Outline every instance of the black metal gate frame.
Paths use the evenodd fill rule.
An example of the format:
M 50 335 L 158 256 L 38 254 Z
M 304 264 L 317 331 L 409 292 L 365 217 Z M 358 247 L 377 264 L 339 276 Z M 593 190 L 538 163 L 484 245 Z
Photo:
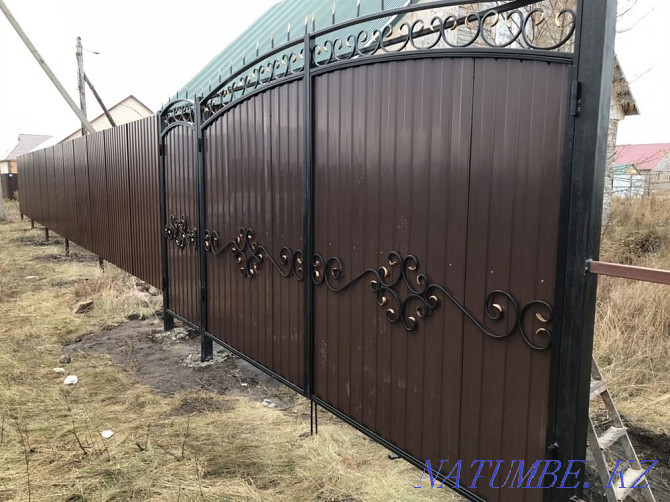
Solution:
M 304 280 L 304 388 L 299 387 L 207 332 L 207 249 L 202 240 L 206 233 L 203 129 L 240 101 L 276 86 L 300 79 L 304 80 L 304 140 L 303 233 L 304 257 L 314 257 L 313 76 L 339 69 L 383 61 L 447 57 L 515 58 L 565 63 L 571 66 L 569 110 L 561 191 L 560 228 L 554 313 L 554 341 L 552 345 L 546 458 L 563 461 L 585 458 L 588 411 L 589 380 L 592 352 L 597 276 L 587 273 L 587 260 L 597 260 L 599 255 L 601 218 L 616 14 L 616 0 L 577 0 L 574 22 L 574 51 L 569 53 L 544 50 L 525 41 L 529 49 L 509 49 L 491 44 L 482 36 L 488 47 L 479 48 L 449 44 L 450 48 L 419 48 L 413 43 L 421 37 L 438 35 L 440 41 L 449 28 L 485 21 L 489 15 L 509 13 L 526 6 L 541 3 L 537 0 L 510 1 L 493 9 L 459 18 L 448 19 L 439 27 L 416 29 L 416 23 L 408 27 L 408 33 L 383 42 L 387 29 L 376 30 L 376 49 L 370 49 L 370 40 L 363 46 L 360 31 L 349 52 L 337 54 L 336 39 L 330 42 L 330 56 L 317 57 L 327 51 L 324 37 L 345 28 L 382 18 L 392 18 L 420 10 L 485 3 L 477 1 L 440 1 L 418 4 L 358 17 L 335 25 L 319 30 L 310 30 L 306 20 L 304 40 L 288 41 L 255 58 L 234 73 L 203 96 L 177 98 L 165 106 L 159 114 L 159 151 L 161 227 L 166 230 L 165 136 L 175 127 L 190 127 L 195 133 L 194 151 L 197 155 L 197 240 L 199 280 L 198 326 L 170 309 L 167 239 L 164 231 L 161 250 L 165 329 L 173 329 L 175 317 L 200 332 L 203 361 L 212 358 L 214 341 L 298 392 L 421 469 L 425 464 L 314 395 L 314 281 Z M 582 496 L 583 471 L 577 488 L 545 490 L 545 501 L 573 501 Z M 447 484 L 470 500 L 483 500 L 465 488 L 456 488 L 450 479 Z M 304 277 L 311 278 L 315 267 L 312 259 L 304 259 Z M 397 51 L 389 47 L 399 43 L 404 48 L 410 42 L 417 50 Z M 287 66 L 283 72 L 276 73 L 279 60 Z M 299 58 L 307 62 L 300 67 L 292 68 Z M 262 66 L 271 74 L 265 81 L 262 76 Z M 444 475 L 433 473 L 442 481 Z

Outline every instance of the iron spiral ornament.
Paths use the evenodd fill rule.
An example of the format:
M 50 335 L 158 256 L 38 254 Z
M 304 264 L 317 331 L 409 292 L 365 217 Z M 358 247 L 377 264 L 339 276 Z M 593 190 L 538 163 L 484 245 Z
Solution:
M 241 69 L 233 73 L 233 60 L 226 69 L 227 77 L 222 79 L 223 70 L 219 69 L 218 82 L 213 88 L 210 80 L 209 94 L 200 89 L 200 96 L 204 95 L 198 111 L 205 122 L 245 96 L 269 84 L 304 72 L 306 59 L 313 67 L 318 68 L 344 61 L 377 55 L 394 54 L 410 50 L 461 50 L 473 47 L 495 49 L 572 52 L 577 24 L 577 14 L 573 9 L 551 10 L 547 7 L 519 8 L 507 11 L 499 7 L 461 14 L 459 5 L 437 16 L 427 3 L 424 10 L 410 9 L 414 16 L 424 16 L 412 21 L 405 21 L 395 26 L 387 23 L 381 28 L 365 28 L 356 30 L 355 25 L 347 24 L 348 34 L 337 36 L 346 29 L 336 30 L 334 19 L 331 33 L 313 38 L 314 46 L 307 55 L 302 37 L 290 42 L 290 24 L 287 34 L 287 43 L 281 48 L 275 48 L 274 36 L 271 37 L 270 47 L 263 56 L 258 41 L 254 50 L 249 50 L 256 57 L 248 63 L 245 54 L 241 59 Z M 167 124 L 175 122 L 192 122 L 195 113 L 192 102 L 180 102 L 164 116 Z M 305 20 L 305 35 L 309 26 Z M 316 29 L 312 19 L 312 30 Z
M 417 329 L 421 320 L 429 317 L 445 300 L 457 308 L 477 328 L 486 336 L 499 339 L 510 337 L 517 333 L 531 349 L 539 351 L 548 350 L 551 346 L 552 334 L 548 326 L 553 321 L 553 310 L 550 304 L 541 300 L 534 300 L 520 307 L 517 301 L 510 293 L 502 290 L 496 290 L 489 292 L 484 301 L 484 311 L 488 320 L 501 325 L 506 322 L 510 327 L 505 330 L 493 330 L 480 320 L 444 286 L 431 282 L 426 274 L 419 272 L 419 262 L 416 256 L 410 254 L 405 256 L 395 250 L 388 254 L 388 264 L 375 269 L 366 269 L 344 283 L 344 266 L 340 258 L 334 257 L 325 259 L 317 253 L 313 259 L 313 282 L 317 285 L 324 285 L 332 292 L 342 292 L 352 287 L 364 279 L 368 280 L 369 290 L 376 295 L 377 304 L 385 309 L 385 318 L 390 324 L 401 324 L 406 331 L 411 332 Z M 526 327 L 533 311 L 538 321 L 547 326 L 539 328 L 535 333 L 535 337 L 529 336 Z M 509 312 L 503 307 L 504 303 L 508 306 Z
M 269 262 L 284 278 L 293 277 L 300 282 L 304 279 L 304 254 L 302 250 L 293 250 L 288 247 L 282 247 L 277 258 L 263 245 L 258 243 L 254 229 L 242 227 L 233 239 L 223 244 L 217 231 L 204 230 L 203 243 L 205 251 L 213 255 L 218 255 L 226 251 L 230 251 L 236 263 L 240 265 L 240 273 L 242 277 L 252 279 L 258 276 L 264 264 Z
M 167 240 L 174 242 L 177 248 L 183 250 L 187 245 L 197 247 L 197 231 L 195 228 L 189 229 L 186 217 L 182 215 L 179 219 L 175 214 L 170 214 L 169 222 L 164 229 L 164 235 Z

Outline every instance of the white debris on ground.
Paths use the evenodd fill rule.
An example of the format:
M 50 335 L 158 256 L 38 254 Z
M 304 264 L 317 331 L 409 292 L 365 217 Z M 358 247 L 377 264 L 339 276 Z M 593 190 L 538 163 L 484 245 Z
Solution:
M 220 362 L 214 358 L 208 361 L 202 362 L 200 360 L 200 354 L 190 354 L 184 359 L 183 364 L 187 367 L 191 368 L 200 367 L 206 367 L 215 364 L 215 362 Z
M 177 341 L 189 339 L 192 337 L 191 330 L 182 327 L 178 327 L 168 331 L 161 330 L 156 332 L 149 335 L 152 339 L 158 342 L 169 341 Z
M 74 385 L 78 383 L 78 377 L 75 375 L 70 375 L 65 378 L 63 383 L 66 385 Z
M 214 351 L 213 357 L 210 361 L 202 362 L 200 360 L 200 353 L 192 353 L 187 356 L 182 362 L 185 366 L 193 368 L 196 367 L 203 367 L 210 366 L 217 363 L 221 363 L 229 359 L 233 359 L 237 357 L 232 353 L 224 349 L 215 350 Z M 242 383 L 243 388 L 246 384 Z
M 103 439 L 110 439 L 114 434 L 115 433 L 111 430 L 102 430 L 100 434 Z
M 264 399 L 261 404 L 269 408 L 274 408 L 278 405 L 268 399 Z
M 35 276 L 31 275 L 32 276 L 26 276 L 25 279 L 27 281 L 34 281 L 39 280 L 39 276 Z
M 55 367 L 57 368 L 53 368 L 53 370 L 55 373 L 59 373 L 61 374 L 65 373 L 65 369 L 60 367 Z

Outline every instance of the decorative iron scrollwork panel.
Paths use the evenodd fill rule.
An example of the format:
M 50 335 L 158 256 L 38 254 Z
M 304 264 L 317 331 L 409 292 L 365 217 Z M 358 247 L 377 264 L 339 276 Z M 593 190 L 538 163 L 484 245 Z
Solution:
M 230 61 L 227 68 L 219 69 L 217 81 L 198 91 L 203 99 L 197 111 L 205 121 L 224 108 L 263 86 L 304 72 L 306 61 L 315 67 L 322 67 L 344 61 L 378 55 L 390 55 L 415 50 L 456 50 L 471 49 L 574 52 L 575 33 L 577 25 L 577 14 L 573 8 L 562 8 L 539 0 L 526 7 L 518 8 L 505 5 L 477 10 L 477 5 L 455 5 L 434 9 L 428 2 L 423 9 L 411 4 L 404 9 L 414 19 L 397 24 L 385 23 L 383 28 L 370 27 L 369 19 L 345 28 L 347 35 L 339 36 L 334 12 L 329 33 L 313 37 L 314 47 L 306 55 L 302 36 L 295 38 L 291 36 L 291 24 L 287 28 L 286 42 L 279 51 L 272 34 L 269 46 L 262 51 L 258 40 L 255 49 L 249 48 L 249 59 L 244 52 L 240 61 Z M 165 123 L 193 121 L 194 112 L 191 103 L 181 103 L 165 115 Z M 307 17 L 304 26 L 304 35 L 310 32 Z M 313 16 L 310 31 L 316 31 L 315 20 Z M 233 68 L 241 63 L 241 68 L 236 72 Z M 384 18 L 383 9 L 377 19 Z
M 378 305 L 386 308 L 385 317 L 390 324 L 401 324 L 406 331 L 411 332 L 418 328 L 420 320 L 430 317 L 444 299 L 456 307 L 486 336 L 499 339 L 510 337 L 517 333 L 532 350 L 543 351 L 551 348 L 552 334 L 548 325 L 553 321 L 553 307 L 543 300 L 533 300 L 521 306 L 510 292 L 499 290 L 491 291 L 484 300 L 484 310 L 488 321 L 502 324 L 510 317 L 509 328 L 504 331 L 493 330 L 480 320 L 444 286 L 431 282 L 427 275 L 419 272 L 419 260 L 413 255 L 402 256 L 399 252 L 393 251 L 388 256 L 388 266 L 364 270 L 347 282 L 343 282 L 344 276 L 344 266 L 340 258 L 332 257 L 326 260 L 318 253 L 312 257 L 313 274 L 311 280 L 317 286 L 325 285 L 329 290 L 337 293 L 346 291 L 365 278 L 369 278 L 369 289 L 375 294 Z M 274 258 L 267 248 L 257 242 L 254 230 L 242 227 L 235 238 L 223 245 L 217 231 L 205 230 L 203 238 L 205 252 L 218 255 L 229 249 L 240 270 L 241 277 L 252 279 L 257 277 L 267 261 L 284 277 L 293 277 L 299 281 L 304 280 L 304 254 L 302 250 L 292 250 L 286 246 L 281 248 L 278 260 Z M 533 312 L 538 322 L 548 326 L 537 329 L 533 338 L 526 329 Z M 506 312 L 504 304 L 509 305 L 510 313 Z M 536 338 L 542 338 L 544 343 L 537 343 Z
M 400 324 L 409 332 L 416 330 L 420 320 L 428 317 L 440 306 L 441 298 L 445 299 L 456 307 L 484 334 L 492 338 L 506 338 L 518 333 L 526 344 L 534 350 L 541 351 L 550 349 L 552 334 L 548 328 L 543 327 L 537 330 L 535 336 L 544 338 L 544 343 L 537 343 L 527 334 L 526 325 L 531 312 L 535 312 L 537 319 L 543 324 L 549 325 L 553 318 L 553 309 L 546 301 L 534 300 L 520 307 L 517 301 L 508 291 L 496 290 L 489 293 L 484 302 L 484 309 L 489 321 L 500 323 L 506 321 L 506 312 L 502 304 L 507 303 L 511 310 L 511 327 L 505 331 L 497 331 L 490 329 L 481 321 L 474 316 L 471 311 L 458 301 L 448 289 L 441 285 L 432 283 L 427 275 L 418 272 L 419 260 L 413 255 L 403 256 L 395 250 L 388 255 L 388 266 L 364 270 L 349 281 L 342 283 L 344 276 L 344 267 L 342 261 L 335 256 L 326 260 L 317 253 L 313 258 L 313 282 L 317 285 L 324 285 L 333 292 L 342 292 L 368 277 L 370 290 L 376 295 L 378 305 L 386 308 L 385 317 L 390 324 Z M 406 291 L 403 295 L 402 285 Z
M 169 224 L 165 226 L 164 231 L 165 238 L 168 240 L 172 240 L 179 249 L 183 249 L 188 245 L 197 248 L 197 228 L 189 229 L 187 221 L 183 214 L 178 220 L 175 214 L 171 214 L 169 220 L 170 220 Z
M 457 11 L 441 16 L 434 16 L 430 19 L 418 19 L 413 22 L 404 22 L 397 27 L 388 24 L 380 30 L 361 30 L 356 34 L 351 34 L 343 38 L 324 40 L 314 48 L 314 62 L 318 67 L 340 61 L 378 54 L 403 52 L 407 50 L 427 50 L 437 48 L 462 49 L 476 46 L 497 49 L 510 48 L 555 51 L 569 44 L 574 35 L 577 22 L 577 15 L 572 9 L 564 9 L 553 13 L 553 23 L 547 20 L 547 11 L 543 8 L 536 8 L 530 11 L 516 9 L 502 14 L 496 9 L 459 15 Z
M 268 261 L 284 278 L 292 277 L 301 282 L 304 278 L 303 266 L 304 262 L 304 254 L 302 250 L 293 250 L 287 247 L 282 247 L 279 253 L 279 258 L 275 259 L 268 249 L 256 241 L 255 230 L 247 228 L 240 228 L 237 236 L 223 246 L 217 231 L 204 230 L 203 243 L 206 252 L 217 255 L 229 249 L 235 260 L 240 266 L 240 273 L 242 277 L 252 279 L 256 278 L 264 265 Z

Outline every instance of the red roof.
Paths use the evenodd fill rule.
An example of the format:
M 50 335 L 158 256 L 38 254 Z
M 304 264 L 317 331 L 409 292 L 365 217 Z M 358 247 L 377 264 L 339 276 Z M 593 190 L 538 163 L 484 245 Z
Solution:
M 670 154 L 670 143 L 662 143 L 658 144 L 617 145 L 616 150 L 615 165 L 634 165 L 640 171 L 648 171 L 653 170 L 666 155 Z

